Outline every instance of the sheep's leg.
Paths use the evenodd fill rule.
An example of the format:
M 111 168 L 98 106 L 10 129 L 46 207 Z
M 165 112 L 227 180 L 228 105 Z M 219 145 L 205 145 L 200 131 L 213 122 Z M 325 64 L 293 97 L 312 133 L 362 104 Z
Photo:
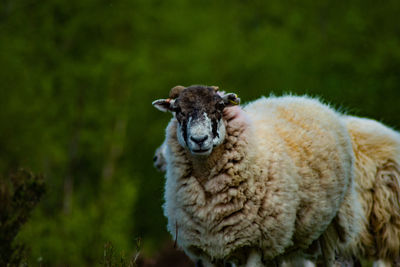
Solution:
M 325 240 L 324 236 L 321 236 L 320 240 L 319 241 L 321 249 L 322 255 L 322 262 L 318 262 L 317 265 L 317 267 L 330 267 L 334 266 L 335 256 L 334 252 L 330 247 Z
M 390 261 L 384 260 L 378 260 L 380 261 L 376 261 L 373 263 L 373 267 L 389 267 L 393 266 Z
M 249 254 L 246 262 L 245 267 L 261 267 L 265 266 L 262 260 L 262 255 L 259 251 L 252 249 Z M 269 266 L 277 266 L 275 265 L 266 265 Z
M 304 260 L 304 265 L 302 266 L 307 267 L 316 267 L 316 265 L 314 264 L 315 263 L 309 260 Z
M 284 261 L 279 267 L 316 267 L 316 265 L 311 261 L 306 259 L 300 258 L 301 259 L 297 259 L 288 261 Z
M 356 256 L 350 257 L 344 257 L 341 255 L 336 255 L 336 258 L 333 266 L 338 267 L 362 267 L 361 263 L 358 258 L 354 257 Z

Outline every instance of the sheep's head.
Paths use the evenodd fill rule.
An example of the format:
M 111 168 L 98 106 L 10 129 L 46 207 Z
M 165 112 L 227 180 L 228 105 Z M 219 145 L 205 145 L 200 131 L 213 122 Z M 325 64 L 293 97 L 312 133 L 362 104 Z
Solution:
M 153 102 L 153 105 L 161 111 L 170 111 L 178 122 L 177 138 L 180 144 L 187 149 L 194 155 L 208 156 L 214 148 L 224 142 L 226 131 L 223 119 L 223 112 L 224 108 L 234 105 L 238 105 L 240 101 L 236 94 L 226 94 L 218 92 L 218 88 L 214 86 L 203 86 L 195 85 L 190 87 L 177 86 L 171 89 L 170 98 L 166 99 L 160 99 Z
M 166 150 L 166 143 L 164 142 L 161 146 L 156 149 L 153 159 L 154 165 L 158 170 L 162 172 L 166 172 L 166 162 L 165 158 Z

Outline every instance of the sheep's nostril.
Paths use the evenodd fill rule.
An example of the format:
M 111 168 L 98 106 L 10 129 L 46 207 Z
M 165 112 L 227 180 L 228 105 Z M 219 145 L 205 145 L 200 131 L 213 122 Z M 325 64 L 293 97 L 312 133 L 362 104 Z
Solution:
M 206 136 L 191 136 L 190 139 L 194 142 L 200 145 L 205 141 L 208 139 L 208 135 L 204 135 Z
M 153 162 L 157 161 L 158 157 L 156 156 L 153 157 Z

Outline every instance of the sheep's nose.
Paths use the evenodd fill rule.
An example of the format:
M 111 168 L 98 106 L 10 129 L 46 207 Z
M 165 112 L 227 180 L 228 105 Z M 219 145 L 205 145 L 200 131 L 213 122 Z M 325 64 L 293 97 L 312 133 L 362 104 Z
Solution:
M 208 139 L 208 135 L 203 135 L 205 136 L 191 136 L 190 139 L 194 142 L 200 146 Z

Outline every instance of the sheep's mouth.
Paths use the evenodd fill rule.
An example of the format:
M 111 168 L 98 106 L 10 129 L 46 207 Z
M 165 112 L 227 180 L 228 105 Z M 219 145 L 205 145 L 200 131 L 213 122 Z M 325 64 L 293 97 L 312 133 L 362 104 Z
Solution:
M 213 148 L 209 148 L 207 149 L 194 149 L 190 152 L 192 152 L 192 154 L 199 155 L 206 155 L 210 154 L 210 153 L 212 149 Z

